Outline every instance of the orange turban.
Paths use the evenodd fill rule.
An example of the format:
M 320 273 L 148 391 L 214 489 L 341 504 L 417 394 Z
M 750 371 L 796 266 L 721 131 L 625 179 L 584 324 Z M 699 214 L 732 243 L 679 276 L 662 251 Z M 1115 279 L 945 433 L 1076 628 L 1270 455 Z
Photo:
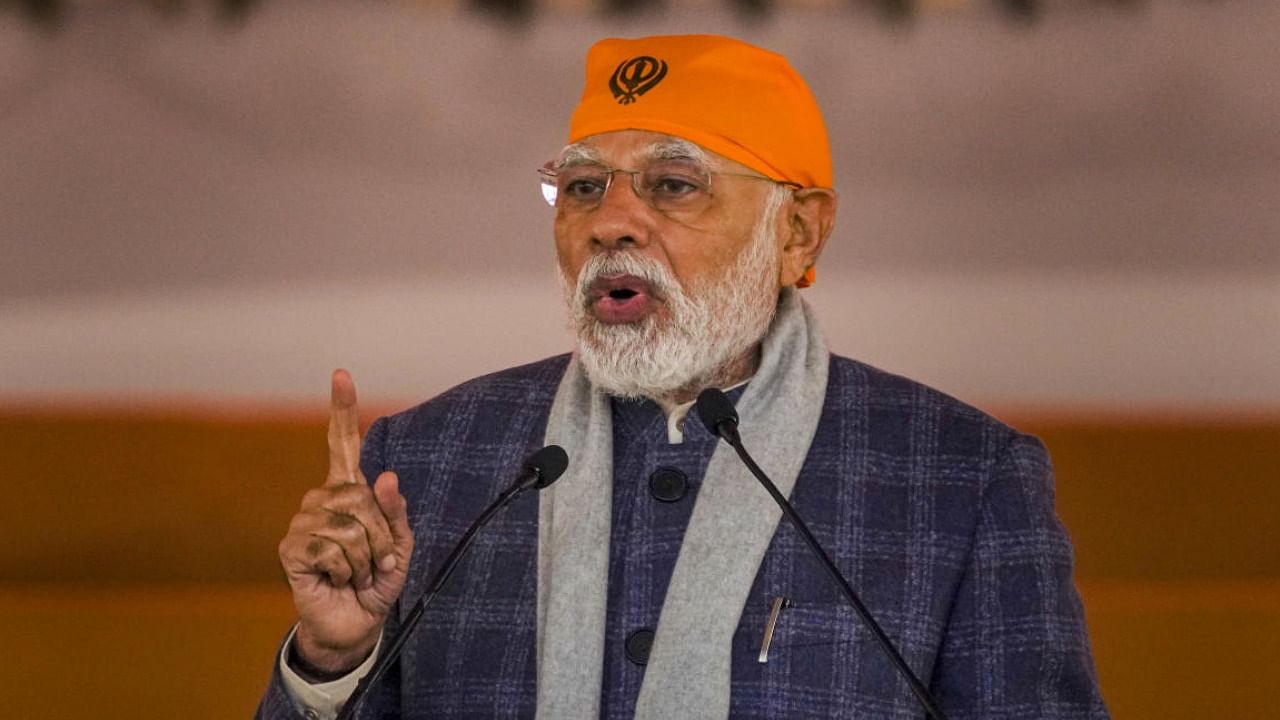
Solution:
M 569 143 L 592 135 L 624 129 L 648 130 L 682 138 L 777 180 L 792 182 L 804 187 L 831 187 L 834 179 L 826 129 L 818 105 L 803 79 L 782 56 L 725 36 L 690 35 L 602 40 L 588 51 L 584 91 L 570 122 Z M 798 285 L 802 286 L 812 280 L 812 268 Z

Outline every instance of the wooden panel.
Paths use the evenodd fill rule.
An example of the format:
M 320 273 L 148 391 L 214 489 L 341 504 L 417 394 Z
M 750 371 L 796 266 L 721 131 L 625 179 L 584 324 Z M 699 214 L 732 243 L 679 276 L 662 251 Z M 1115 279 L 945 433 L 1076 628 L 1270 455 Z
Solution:
M 1075 541 L 1078 577 L 1094 579 L 1181 579 L 1280 578 L 1280 431 L 1280 422 L 1237 423 L 1180 421 L 1108 422 L 1090 424 L 1079 421 L 1046 422 L 1031 420 L 1021 425 L 1041 436 L 1052 453 L 1057 480 L 1058 508 Z
M 9 658 L 0 674 L 0 696 L 5 697 L 5 717 L 56 720 L 130 718 L 178 718 L 218 720 L 251 717 L 268 680 L 278 644 L 292 623 L 293 611 L 287 589 L 282 586 L 156 586 L 105 587 L 50 585 L 46 586 L 0 586 L 0 631 Z
M 270 582 L 279 577 L 274 548 L 305 489 L 323 479 L 325 457 L 323 418 L 277 419 L 31 414 L 0 411 L 0 463 L 19 488 L 5 543 L 0 543 L 0 576 L 10 581 L 155 582 Z M 1080 578 L 1280 578 L 1280 423 L 1049 421 L 1030 418 L 1019 424 L 1047 441 L 1057 470 L 1058 508 L 1076 543 Z
M 6 699 L 6 716 L 18 718 L 189 718 L 193 720 L 249 717 L 266 683 L 278 644 L 294 615 L 284 586 L 129 586 L 123 588 L 43 585 L 39 586 L 0 586 L 0 632 L 12 659 L 0 675 L 0 695 Z M 1115 717 L 1196 720 L 1211 717 L 1269 717 L 1269 699 L 1280 676 L 1280 583 L 1212 584 L 1144 583 L 1089 583 L 1082 586 L 1103 691 Z
M 66 417 L 15 414 L 0 416 L 0 465 L 16 482 L 18 493 L 12 502 L 23 511 L 9 516 L 5 542 L 0 544 L 0 576 L 8 581 L 45 582 L 271 582 L 281 577 L 275 548 L 306 487 L 323 481 L 326 460 L 324 419 L 305 421 L 92 416 Z
M 1115 718 L 1160 718 L 1164 720 L 1202 720 L 1206 718 L 1250 718 L 1275 717 L 1273 696 L 1280 679 L 1280 582 L 1214 582 L 1206 583 L 1160 582 L 1111 582 L 1086 584 L 1082 587 L 1094 653 L 1103 694 Z
M 218 416 L 197 414 L 0 412 L 0 459 L 13 487 L 0 560 L 0 636 L 23 661 L 15 672 L 0 673 L 0 691 L 13 717 L 248 717 L 267 679 L 275 647 L 293 617 L 275 556 L 275 545 L 304 490 L 322 479 L 325 459 L 323 417 Z M 1076 543 L 1077 569 L 1104 693 L 1117 717 L 1264 717 L 1280 657 L 1280 421 L 1061 419 L 1026 416 L 1014 423 L 1046 439 L 1057 468 L 1058 508 Z M 62 668 L 68 657 L 90 669 L 69 693 Z

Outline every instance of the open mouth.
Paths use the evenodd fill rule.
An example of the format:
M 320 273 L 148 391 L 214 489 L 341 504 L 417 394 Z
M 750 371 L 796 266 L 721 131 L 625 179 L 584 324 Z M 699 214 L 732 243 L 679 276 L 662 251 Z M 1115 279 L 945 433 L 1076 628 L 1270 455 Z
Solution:
M 589 291 L 589 306 L 596 319 L 607 324 L 638 322 L 651 312 L 655 299 L 649 282 L 642 278 L 631 275 L 613 275 L 599 277 L 591 283 Z
M 594 300 L 605 298 L 622 301 L 628 300 L 639 295 L 647 295 L 652 296 L 654 293 L 649 282 L 643 278 L 632 275 L 620 274 L 598 277 L 590 283 L 588 294 Z

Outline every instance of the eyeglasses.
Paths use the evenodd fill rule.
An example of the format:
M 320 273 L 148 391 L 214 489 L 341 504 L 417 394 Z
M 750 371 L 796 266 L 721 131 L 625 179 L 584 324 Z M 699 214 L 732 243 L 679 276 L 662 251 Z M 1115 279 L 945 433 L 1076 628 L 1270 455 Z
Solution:
M 762 175 L 709 171 L 701 163 L 685 159 L 655 160 L 640 170 L 613 168 L 593 163 L 576 163 L 557 168 L 552 162 L 539 169 L 543 196 L 549 205 L 566 212 L 588 212 L 600 206 L 617 173 L 630 174 L 633 191 L 652 208 L 665 214 L 689 216 L 698 214 L 709 206 L 713 198 L 713 177 L 734 177 L 767 181 L 799 189 L 800 184 L 775 180 Z

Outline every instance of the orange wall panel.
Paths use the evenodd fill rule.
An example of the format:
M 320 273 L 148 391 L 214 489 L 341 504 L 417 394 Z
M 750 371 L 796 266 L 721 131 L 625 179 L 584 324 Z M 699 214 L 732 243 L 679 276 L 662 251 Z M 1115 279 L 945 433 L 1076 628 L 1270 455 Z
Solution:
M 0 543 L 0 630 L 16 669 L 0 674 L 0 689 L 14 717 L 245 717 L 265 685 L 276 646 L 293 619 L 274 549 L 305 489 L 322 481 L 325 460 L 324 417 L 249 411 L 242 414 L 98 409 L 91 412 L 0 410 L 0 464 L 11 479 L 4 543 Z M 1027 414 L 1014 424 L 1043 437 L 1056 463 L 1058 509 L 1076 544 L 1077 570 L 1104 694 L 1118 718 L 1264 717 L 1280 663 L 1280 551 L 1280 420 L 1264 418 L 1074 418 Z M 87 672 L 70 693 L 63 665 L 69 658 Z

